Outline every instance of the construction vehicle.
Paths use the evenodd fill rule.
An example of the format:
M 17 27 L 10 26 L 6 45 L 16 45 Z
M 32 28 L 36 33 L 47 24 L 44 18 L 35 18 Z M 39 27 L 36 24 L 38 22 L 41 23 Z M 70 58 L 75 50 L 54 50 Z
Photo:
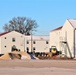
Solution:
M 50 51 L 52 54 L 52 56 L 58 55 L 63 53 L 62 52 L 57 50 L 56 46 L 51 46 Z
M 50 59 L 55 56 L 55 57 L 59 55 L 60 54 L 62 54 L 62 52 L 57 50 L 56 46 L 51 46 L 51 47 L 49 52 L 43 52 L 39 53 L 41 52 L 36 52 L 35 55 L 37 57 L 40 59 Z

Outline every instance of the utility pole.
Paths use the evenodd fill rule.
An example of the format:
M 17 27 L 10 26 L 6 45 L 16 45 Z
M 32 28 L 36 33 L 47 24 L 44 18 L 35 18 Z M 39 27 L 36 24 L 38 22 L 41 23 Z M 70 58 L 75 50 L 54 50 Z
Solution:
M 31 52 L 33 52 L 33 48 L 32 37 L 32 29 L 31 31 Z
M 24 38 L 24 53 L 25 51 L 25 36 Z

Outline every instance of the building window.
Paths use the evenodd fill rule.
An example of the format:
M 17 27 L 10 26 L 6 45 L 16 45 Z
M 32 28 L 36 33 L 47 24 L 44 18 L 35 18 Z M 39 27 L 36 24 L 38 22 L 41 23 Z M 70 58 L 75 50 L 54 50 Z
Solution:
M 33 50 L 36 50 L 35 46 L 34 48 L 33 46 Z
M 29 50 L 29 47 L 27 47 L 26 50 Z
M 48 41 L 46 41 L 46 44 L 48 44 Z
M 28 54 L 29 52 L 29 47 L 26 48 L 27 52 Z
M 6 37 L 5 38 L 6 40 Z
M 4 46 L 5 48 L 7 47 L 5 46 Z
M 33 44 L 36 44 L 35 40 L 34 42 L 33 40 Z
M 27 41 L 27 44 L 29 44 L 29 41 Z
M 12 42 L 15 42 L 16 41 L 15 38 L 12 38 Z

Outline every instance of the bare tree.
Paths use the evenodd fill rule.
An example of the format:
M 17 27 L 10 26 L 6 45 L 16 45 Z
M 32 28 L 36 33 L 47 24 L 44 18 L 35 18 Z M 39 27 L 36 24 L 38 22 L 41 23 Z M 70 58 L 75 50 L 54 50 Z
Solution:
M 35 20 L 32 20 L 28 18 L 24 17 L 14 17 L 13 19 L 9 21 L 9 23 L 4 25 L 3 27 L 4 31 L 7 31 L 5 32 L 10 31 L 17 31 L 23 34 L 29 35 L 28 34 L 30 35 L 32 31 L 36 31 L 36 29 L 38 26 Z

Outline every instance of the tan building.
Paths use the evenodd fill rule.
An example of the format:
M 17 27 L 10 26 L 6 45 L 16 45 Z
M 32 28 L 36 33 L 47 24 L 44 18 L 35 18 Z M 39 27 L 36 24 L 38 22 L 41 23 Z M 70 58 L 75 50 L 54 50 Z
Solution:
M 15 45 L 16 47 L 17 48 L 23 51 L 24 51 L 24 38 L 25 40 L 24 35 L 21 34 L 15 31 L 11 31 L 13 32 L 7 32 L 0 34 L 0 53 L 3 54 L 9 52 L 11 52 L 12 46 Z
M 12 51 L 12 47 L 15 46 L 16 46 L 16 48 L 22 51 L 26 51 L 27 53 L 27 51 L 32 52 L 30 51 L 41 52 L 48 52 L 49 50 L 49 36 L 31 36 L 33 37 L 29 36 L 26 36 L 22 34 L 15 31 L 10 31 L 12 32 L 7 32 L 0 34 L 0 54 L 5 54 L 3 53 L 11 52 Z
M 55 29 L 50 32 L 50 42 L 49 43 L 51 49 L 52 46 L 56 46 L 59 51 L 60 49 L 60 38 L 62 26 L 60 27 Z
M 32 51 L 39 52 L 49 52 L 49 36 L 26 36 L 26 40 L 25 38 L 26 43 L 25 48 L 27 52 L 27 49 L 30 53 Z
M 61 50 L 64 55 L 71 58 L 72 56 L 72 58 L 75 57 L 76 57 L 76 19 L 67 19 L 64 25 L 50 32 L 50 48 L 52 46 L 56 46 L 58 50 Z

